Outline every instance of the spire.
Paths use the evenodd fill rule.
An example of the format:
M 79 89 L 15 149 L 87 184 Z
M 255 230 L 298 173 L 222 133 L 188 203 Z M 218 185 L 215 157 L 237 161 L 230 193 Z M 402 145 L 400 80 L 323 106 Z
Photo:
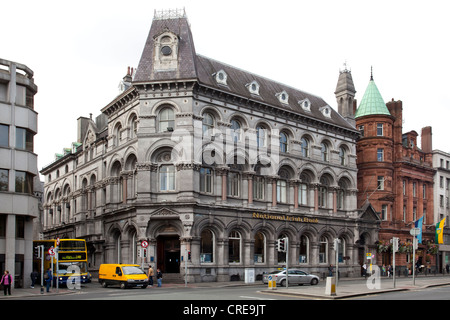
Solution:
M 391 115 L 373 79 L 373 69 L 371 66 L 371 77 L 369 83 L 359 106 L 355 114 L 355 118 L 370 115 Z

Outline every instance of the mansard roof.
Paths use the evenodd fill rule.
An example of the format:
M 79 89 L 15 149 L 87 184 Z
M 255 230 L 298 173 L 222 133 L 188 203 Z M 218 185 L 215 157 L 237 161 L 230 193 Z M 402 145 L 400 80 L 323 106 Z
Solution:
M 296 113 L 306 117 L 354 131 L 355 129 L 337 112 L 326 103 L 322 98 L 252 73 L 240 69 L 201 55 L 196 54 L 193 38 L 187 18 L 185 14 L 177 17 L 161 18 L 154 18 L 134 79 L 132 84 L 139 85 L 150 83 L 172 81 L 196 81 L 199 85 L 234 95 L 244 99 L 253 101 L 283 110 Z M 165 32 L 170 32 L 177 35 L 179 40 L 178 63 L 178 68 L 174 70 L 161 71 L 154 68 L 153 63 L 155 55 L 155 39 Z M 217 81 L 216 75 L 220 72 L 227 77 L 225 81 Z M 258 94 L 248 88 L 256 83 L 258 87 Z M 307 100 L 307 107 L 304 106 Z

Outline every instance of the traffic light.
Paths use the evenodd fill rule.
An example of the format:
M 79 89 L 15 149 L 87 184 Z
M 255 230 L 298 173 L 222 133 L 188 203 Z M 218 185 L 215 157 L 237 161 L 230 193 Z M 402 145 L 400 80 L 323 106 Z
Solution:
M 277 240 L 277 250 L 280 252 L 286 252 L 287 248 L 287 238 L 281 238 Z

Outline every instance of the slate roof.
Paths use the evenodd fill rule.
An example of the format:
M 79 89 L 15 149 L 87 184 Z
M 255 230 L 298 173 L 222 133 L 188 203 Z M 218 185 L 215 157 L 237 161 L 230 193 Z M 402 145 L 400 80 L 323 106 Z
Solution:
M 193 39 L 187 17 L 167 19 L 154 19 L 135 75 L 133 83 L 138 84 L 156 81 L 196 80 L 200 85 L 205 86 L 278 108 L 301 114 L 305 117 L 336 125 L 351 130 L 356 130 L 341 115 L 332 108 L 328 108 L 331 113 L 330 117 L 326 117 L 322 111 L 324 107 L 329 106 L 322 98 L 274 81 L 209 58 L 196 54 Z M 179 63 L 177 71 L 154 72 L 152 64 L 154 54 L 153 49 L 153 39 L 169 29 L 179 36 Z M 219 84 L 213 76 L 222 69 L 227 75 L 227 85 Z M 260 86 L 259 95 L 251 94 L 246 85 L 250 83 L 255 80 Z M 284 91 L 289 95 L 288 105 L 281 103 L 276 95 Z M 310 111 L 304 111 L 299 102 L 308 99 L 311 105 Z

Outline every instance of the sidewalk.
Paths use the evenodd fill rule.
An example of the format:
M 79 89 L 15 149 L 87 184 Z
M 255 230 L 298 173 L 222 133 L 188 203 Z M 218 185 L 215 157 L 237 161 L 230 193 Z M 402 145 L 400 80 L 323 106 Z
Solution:
M 396 278 L 396 288 L 393 287 L 393 280 L 383 277 L 381 281 L 379 289 L 369 289 L 366 280 L 362 278 L 344 278 L 339 280 L 334 296 L 325 294 L 325 286 L 326 280 L 321 280 L 321 284 L 314 286 L 304 285 L 306 286 L 299 286 L 295 285 L 291 286 L 287 289 L 283 287 L 278 287 L 274 290 L 267 287 L 258 291 L 267 293 L 305 297 L 313 299 L 343 299 L 358 296 L 377 294 L 386 292 L 412 290 L 435 286 L 450 285 L 450 276 L 417 276 L 414 285 L 412 276 Z M 5 296 L 0 291 L 0 300 L 13 298 L 18 299 L 26 299 L 27 297 L 54 296 L 69 294 L 77 294 L 79 291 L 62 288 L 57 289 L 52 287 L 48 294 L 45 288 L 41 291 L 40 284 L 33 288 L 12 288 L 12 296 Z M 228 287 L 233 286 L 261 286 L 262 282 L 258 281 L 254 283 L 246 283 L 243 281 L 230 281 L 228 282 L 214 282 L 192 283 L 187 284 L 188 288 Z M 163 288 L 181 288 L 185 287 L 185 283 L 163 283 Z M 93 285 L 98 283 L 96 279 L 92 279 Z
M 283 287 L 279 287 L 275 289 L 270 289 L 262 290 L 261 292 L 281 294 L 284 295 L 307 297 L 317 299 L 342 299 L 360 296 L 370 295 L 396 291 L 401 291 L 421 289 L 436 286 L 450 285 L 450 276 L 420 276 L 416 277 L 414 283 L 412 276 L 396 278 L 396 284 L 394 289 L 393 279 L 391 278 L 382 277 L 379 286 L 362 278 L 353 278 L 341 279 L 339 280 L 333 295 L 327 294 L 324 286 L 291 286 L 287 289 Z M 324 279 L 324 284 L 327 282 Z

